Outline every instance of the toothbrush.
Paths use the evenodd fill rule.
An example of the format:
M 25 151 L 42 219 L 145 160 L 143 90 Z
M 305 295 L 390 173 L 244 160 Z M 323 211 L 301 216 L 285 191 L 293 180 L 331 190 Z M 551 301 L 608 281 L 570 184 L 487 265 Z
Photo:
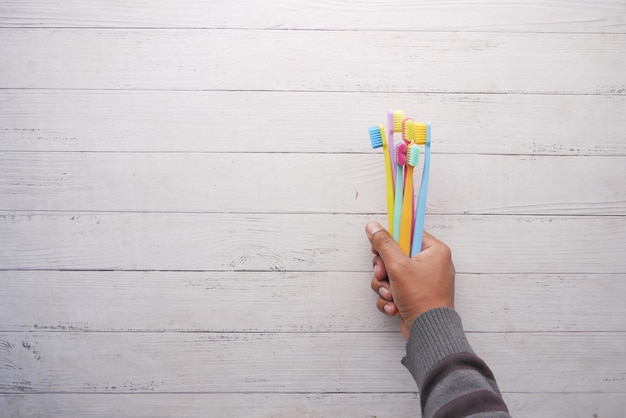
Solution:
M 386 179 L 386 195 L 389 230 L 393 231 L 393 220 L 394 198 L 394 189 L 390 155 L 388 143 L 383 125 L 380 125 L 369 128 L 369 134 L 372 147 L 374 149 L 382 147 L 384 156 Z
M 396 242 L 399 241 L 402 211 L 403 199 L 404 177 L 404 167 L 406 163 L 406 144 L 402 141 L 396 145 L 395 155 L 396 157 L 396 163 L 395 196 L 394 209 L 393 237 Z
M 400 242 L 404 242 L 400 246 L 409 249 L 404 252 L 408 255 L 410 252 L 410 243 L 412 240 L 412 233 L 415 223 L 415 219 L 414 215 L 415 211 L 415 193 L 413 183 L 413 167 L 410 168 L 411 174 L 410 182 L 407 178 L 409 170 L 408 166 L 406 167 L 404 180 L 405 184 L 404 193 L 404 197 L 405 201 L 409 199 L 408 194 L 410 189 L 411 196 L 409 202 L 403 202 L 403 215 L 405 218 L 401 222 Z M 402 138 L 407 145 L 409 147 L 415 134 L 415 122 L 410 118 L 405 118 L 402 122 Z M 418 156 L 413 158 L 419 158 L 419 148 L 414 148 L 417 149 L 412 152 Z M 407 247 L 407 238 L 402 236 L 408 234 L 409 238 Z M 410 226 L 408 225 L 409 213 L 411 221 Z M 407 159 L 408 157 L 408 150 L 407 148 Z M 417 165 L 417 160 L 416 162 L 413 166 Z
M 410 142 L 407 148 L 406 168 L 404 190 L 404 197 L 402 210 L 399 245 L 406 255 L 410 255 L 412 233 L 414 222 L 414 200 L 412 192 L 413 190 L 413 171 L 419 160 L 420 150 L 419 146 Z
M 402 122 L 404 118 L 404 111 L 400 110 L 388 110 L 387 115 L 387 121 L 388 137 L 390 153 L 390 162 L 393 167 L 395 160 L 395 156 L 393 151 L 395 150 L 394 136 L 394 132 L 399 134 L 402 130 Z M 392 172 L 393 180 L 394 185 L 396 180 L 395 176 L 395 172 Z
M 429 122 L 425 124 L 420 124 L 414 141 L 415 144 L 425 144 L 425 154 L 423 170 L 418 199 L 418 205 L 416 214 L 416 218 L 411 247 L 411 257 L 417 255 L 422 249 L 426 203 L 429 177 L 430 159 L 431 133 L 431 127 Z

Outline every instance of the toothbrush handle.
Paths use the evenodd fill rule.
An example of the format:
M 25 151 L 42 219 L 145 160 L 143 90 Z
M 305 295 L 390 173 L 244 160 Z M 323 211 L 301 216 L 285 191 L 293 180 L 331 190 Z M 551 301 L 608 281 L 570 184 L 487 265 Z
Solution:
M 412 242 L 411 253 L 411 257 L 417 255 L 422 249 L 426 203 L 428 187 L 430 163 L 430 125 L 427 125 L 427 139 L 423 171 L 418 198 L 418 205 L 416 215 L 415 225 Z
M 397 165 L 396 182 L 394 212 L 393 237 L 396 242 L 399 241 L 401 221 L 402 208 L 403 200 L 403 195 L 404 177 L 403 172 L 404 170 L 402 165 Z
M 395 154 L 394 131 L 394 114 L 392 110 L 387 111 L 387 127 L 388 137 L 389 161 L 392 168 L 395 164 Z M 396 178 L 396 174 L 394 170 L 390 170 L 392 171 L 392 181 L 395 185 Z
M 413 166 L 407 165 L 405 172 L 404 194 L 403 201 L 401 219 L 401 224 L 399 238 L 399 246 L 407 256 L 410 255 L 411 238 L 413 227 L 413 216 L 414 212 L 413 205 Z
M 384 144 L 384 151 L 385 165 L 386 189 L 387 211 L 388 217 L 389 231 L 393 231 L 394 219 L 394 191 L 393 172 L 392 165 L 390 159 L 390 154 L 388 144 Z

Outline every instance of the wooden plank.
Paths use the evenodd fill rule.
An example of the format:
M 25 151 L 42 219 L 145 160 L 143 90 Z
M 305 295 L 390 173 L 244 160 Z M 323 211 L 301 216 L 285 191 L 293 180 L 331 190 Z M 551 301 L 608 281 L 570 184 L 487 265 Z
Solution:
M 197 153 L 0 153 L 0 210 L 109 211 L 345 213 L 386 213 L 383 153 L 369 154 L 239 154 L 233 155 Z M 626 188 L 622 187 L 626 174 L 626 157 L 538 157 L 487 155 L 459 155 L 433 154 L 427 210 L 433 214 L 562 214 L 587 215 L 626 214 Z M 420 178 L 421 163 L 416 173 L 416 183 Z
M 406 32 L 219 30 L 98 30 L 0 29 L 3 46 L 3 60 L 0 66 L 0 88 L 129 89 L 332 91 L 409 92 L 446 92 L 620 94 L 626 92 L 626 85 L 623 75 L 626 69 L 626 34 L 552 34 L 466 33 L 461 36 L 455 33 Z
M 119 331 L 304 332 L 327 332 L 398 331 L 396 321 L 379 314 L 374 305 L 376 297 L 369 287 L 370 273 L 237 272 L 133 272 L 0 271 L 0 331 L 66 330 L 73 331 Z M 461 313 L 466 331 L 494 332 L 599 331 L 605 332 L 626 331 L 626 305 L 622 302 L 626 287 L 622 275 L 476 275 L 458 274 L 456 281 L 456 308 Z M 603 306 L 582 315 L 580 306 Z
M 187 2 L 183 8 L 173 0 L 135 1 L 131 3 L 117 0 L 94 0 L 88 1 L 70 0 L 59 3 L 52 0 L 39 0 L 35 2 L 5 1 L 1 9 L 0 26 L 17 27 L 144 27 L 195 28 L 199 27 L 226 28 L 381 30 L 488 31 L 593 32 L 625 32 L 626 7 L 622 1 L 604 1 L 599 4 L 581 1 L 543 1 L 530 4 L 517 0 L 494 0 L 481 2 L 478 8 L 475 1 L 463 0 L 448 1 L 444 4 L 423 1 L 398 1 L 391 4 L 367 0 L 337 1 L 300 1 L 297 8 L 289 0 L 272 0 L 261 3 L 250 0 L 197 2 Z
M 626 111 L 626 95 L 415 94 L 353 93 L 184 91 L 28 90 L 0 90 L 0 151 L 171 151 L 222 152 L 372 152 L 366 134 L 367 127 L 385 122 L 386 109 L 404 109 L 406 115 L 418 120 L 429 120 L 433 127 L 433 149 L 440 153 L 532 154 L 555 155 L 626 155 L 626 131 L 622 118 Z
M 540 274 L 520 275 L 473 275 L 457 274 L 455 286 L 455 307 L 462 315 L 465 331 L 494 332 L 576 331 L 625 331 L 626 307 L 622 300 L 626 292 L 626 283 L 623 275 L 544 275 Z M 581 314 L 581 307 L 589 307 L 585 313 Z
M 368 218 L 384 219 L 379 158 L 368 147 L 364 128 L 381 120 L 384 108 L 401 108 L 436 125 L 437 140 L 427 228 L 452 245 L 458 271 L 457 304 L 474 347 L 493 367 L 514 416 L 621 416 L 626 407 L 624 293 L 626 227 L 624 181 L 626 86 L 626 3 L 612 0 L 592 4 L 579 0 L 535 2 L 453 0 L 442 5 L 422 0 L 389 4 L 372 0 L 302 2 L 296 7 L 288 0 L 190 2 L 184 7 L 164 0 L 35 2 L 6 1 L 0 9 L 0 51 L 0 189 L 0 394 L 0 415 L 39 416 L 304 416 L 417 416 L 415 385 L 398 362 L 404 347 L 395 322 L 377 313 L 369 286 L 371 256 L 362 228 Z M 519 157 L 515 154 L 569 155 L 576 158 Z M 281 190 L 267 167 L 284 174 Z M 389 356 L 372 361 L 372 351 Z
M 578 418 L 619 417 L 626 408 L 626 402 L 624 394 L 620 393 L 601 394 L 589 393 L 543 393 L 539 394 L 505 393 L 503 396 L 512 415 L 518 418 L 552 418 L 556 416 Z
M 274 334 L 252 333 L 129 333 L 17 332 L 0 335 L 1 356 L 0 363 L 6 372 L 0 375 L 0 391 L 4 393 L 38 392 L 135 393 L 183 392 L 187 393 L 214 392 L 280 392 L 284 393 L 329 392 L 414 392 L 415 383 L 399 360 L 404 353 L 404 341 L 400 333 L 296 333 Z M 470 334 L 469 338 L 474 348 L 492 368 L 502 390 L 513 392 L 626 392 L 626 367 L 622 360 L 626 352 L 626 333 L 523 333 L 519 334 Z M 384 359 L 371 353 L 386 353 Z M 381 390 L 381 376 L 385 376 L 385 382 Z
M 64 418 L 78 416 L 94 416 L 128 418 L 150 417 L 159 418 L 223 416 L 236 418 L 299 417 L 331 417 L 336 416 L 405 418 L 411 416 L 420 416 L 419 400 L 416 394 L 400 393 L 337 394 L 332 393 L 292 394 L 271 393 L 267 394 L 243 393 L 231 394 L 225 393 L 213 394 L 32 394 L 0 395 L 0 408 L 10 416 Z M 618 417 L 626 406 L 623 393 L 547 393 L 543 394 L 503 393 L 508 407 L 512 415 L 518 418 L 552 418 L 556 416 L 573 418 L 604 417 Z
M 383 216 L 351 215 L 172 213 L 30 213 L 0 215 L 0 265 L 2 269 L 171 270 L 237 270 L 371 271 L 371 254 L 364 233 L 364 225 L 372 218 L 384 223 Z M 426 228 L 452 247 L 458 273 L 626 273 L 626 259 L 622 256 L 626 240 L 626 217 L 475 216 L 433 215 L 426 218 Z

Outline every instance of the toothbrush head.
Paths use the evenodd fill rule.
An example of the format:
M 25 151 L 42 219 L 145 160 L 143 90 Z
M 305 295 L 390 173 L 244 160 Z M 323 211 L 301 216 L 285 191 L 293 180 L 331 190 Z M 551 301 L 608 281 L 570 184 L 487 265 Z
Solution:
M 402 132 L 402 123 L 404 119 L 404 111 L 402 110 L 395 110 L 393 113 L 393 125 L 394 125 L 393 129 L 395 133 L 399 133 Z
M 406 140 L 418 145 L 422 145 L 426 144 L 427 138 L 427 124 L 422 122 L 409 121 L 403 126 L 404 130 L 402 135 L 406 137 Z
M 369 133 L 371 144 L 373 149 L 375 149 L 379 148 L 383 146 L 383 140 L 381 132 L 381 129 L 382 125 L 378 125 L 369 128 Z
M 403 166 L 406 164 L 407 158 L 407 147 L 405 143 L 403 142 L 399 142 L 401 143 L 396 144 L 396 160 L 397 164 Z
M 413 167 L 417 166 L 418 162 L 419 162 L 420 150 L 419 146 L 413 143 L 410 143 L 407 148 L 407 163 L 408 165 Z

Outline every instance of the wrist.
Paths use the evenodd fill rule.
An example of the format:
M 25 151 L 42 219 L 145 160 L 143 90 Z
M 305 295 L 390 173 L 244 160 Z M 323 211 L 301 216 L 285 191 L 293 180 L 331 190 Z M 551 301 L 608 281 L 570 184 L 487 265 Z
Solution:
M 414 320 L 410 327 L 409 338 L 407 345 L 407 355 L 403 360 L 404 365 L 411 371 L 419 387 L 421 380 L 432 366 L 449 355 L 464 352 L 473 352 L 464 334 L 460 317 L 455 311 L 447 307 L 437 307 L 424 312 Z M 410 345 L 414 349 L 409 349 Z
M 425 313 L 434 309 L 445 308 L 454 311 L 454 305 L 452 301 L 433 301 L 426 305 L 415 308 L 408 311 L 406 315 L 403 315 L 406 325 L 410 328 L 416 319 Z

